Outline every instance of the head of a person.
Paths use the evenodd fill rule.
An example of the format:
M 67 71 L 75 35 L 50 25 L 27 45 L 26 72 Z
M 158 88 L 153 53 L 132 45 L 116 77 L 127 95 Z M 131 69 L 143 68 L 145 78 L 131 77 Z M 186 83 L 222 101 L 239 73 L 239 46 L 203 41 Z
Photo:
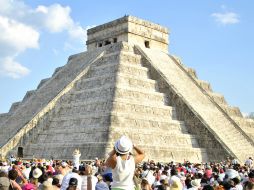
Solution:
M 107 173 L 103 175 L 103 177 L 104 181 L 109 183 L 113 182 L 112 173 Z
M 8 176 L 10 180 L 16 180 L 17 176 L 18 178 L 18 174 L 17 170 L 13 169 L 8 172 Z
M 254 183 L 254 171 L 252 171 L 248 174 L 249 180 L 250 182 Z
M 73 187 L 77 187 L 78 183 L 78 182 L 77 178 L 70 178 L 69 183 L 69 187 L 72 186 Z
M 192 187 L 197 189 L 201 187 L 200 180 L 199 179 L 195 179 L 191 181 L 191 185 Z
M 38 168 L 35 168 L 32 172 L 32 177 L 36 179 L 37 179 L 41 176 L 42 176 L 43 173 L 41 169 L 37 167 Z
M 57 177 L 53 177 L 52 184 L 52 185 L 56 186 L 60 188 L 61 184 L 60 186 L 60 181 Z
M 149 185 L 149 183 L 147 179 L 145 178 L 143 178 L 141 182 L 141 186 L 143 187 L 147 185 Z
M 209 185 L 205 185 L 202 190 L 214 190 L 213 186 Z
M 182 190 L 182 186 L 180 182 L 181 181 L 173 181 L 173 182 L 170 187 L 170 190 Z
M 244 189 L 245 190 L 254 190 L 254 183 L 249 181 L 245 184 Z
M 171 176 L 176 175 L 178 174 L 177 170 L 174 168 L 172 168 L 170 172 Z
M 125 155 L 131 152 L 133 145 L 131 141 L 128 137 L 124 136 L 121 137 L 121 138 L 116 141 L 114 147 L 117 154 L 118 155 Z

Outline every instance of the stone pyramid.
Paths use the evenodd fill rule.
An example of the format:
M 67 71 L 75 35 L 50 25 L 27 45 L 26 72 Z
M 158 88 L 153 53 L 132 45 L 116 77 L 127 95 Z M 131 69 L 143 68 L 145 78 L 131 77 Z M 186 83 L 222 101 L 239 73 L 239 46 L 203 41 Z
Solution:
M 9 112 L 0 115 L 0 153 L 2 157 L 12 154 L 27 158 L 37 157 L 63 159 L 71 159 L 73 151 L 78 148 L 82 154 L 81 159 L 93 159 L 97 157 L 104 158 L 112 148 L 115 140 L 124 134 L 130 137 L 133 142 L 145 150 L 147 159 L 153 159 L 159 161 L 178 161 L 189 160 L 193 162 L 210 161 L 218 161 L 223 159 L 227 156 L 235 157 L 242 162 L 249 156 L 254 156 L 254 121 L 243 118 L 239 109 L 228 105 L 223 96 L 212 91 L 210 84 L 197 78 L 195 70 L 185 67 L 178 58 L 168 54 L 168 29 L 162 26 L 130 16 L 126 16 L 88 30 L 87 51 L 83 53 L 70 56 L 67 64 L 63 67 L 57 68 L 51 78 L 43 79 L 35 90 L 27 92 L 23 100 L 12 105 Z

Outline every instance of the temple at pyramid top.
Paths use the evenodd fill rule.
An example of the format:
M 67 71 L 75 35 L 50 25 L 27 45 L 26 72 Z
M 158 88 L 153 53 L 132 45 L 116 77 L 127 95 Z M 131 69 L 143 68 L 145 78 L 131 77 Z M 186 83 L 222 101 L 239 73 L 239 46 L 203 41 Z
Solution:
M 160 25 L 131 16 L 125 16 L 115 20 L 98 26 L 90 29 L 87 32 L 88 37 L 87 44 L 86 42 L 88 51 L 108 45 L 122 41 L 127 42 L 130 44 L 135 44 L 144 47 L 152 49 L 160 49 L 161 51 L 168 52 L 168 43 L 169 45 L 168 36 L 169 33 L 167 28 Z

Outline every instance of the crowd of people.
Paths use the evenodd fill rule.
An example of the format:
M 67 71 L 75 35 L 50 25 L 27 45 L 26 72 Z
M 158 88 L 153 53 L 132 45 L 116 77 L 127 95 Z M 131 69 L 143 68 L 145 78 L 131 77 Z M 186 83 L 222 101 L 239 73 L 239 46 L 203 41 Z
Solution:
M 237 160 L 228 158 L 225 161 L 217 163 L 212 162 L 208 163 L 193 163 L 186 161 L 179 163 L 172 161 L 165 163 L 156 162 L 152 160 L 148 161 L 144 161 L 145 153 L 131 142 L 127 137 L 124 136 L 117 140 L 113 149 L 106 160 L 101 160 L 96 157 L 93 161 L 85 162 L 74 160 L 70 161 L 66 160 L 49 160 L 41 159 L 23 160 L 12 157 L 7 160 L 0 160 L 0 190 L 64 190 L 135 190 L 213 190 L 254 190 L 254 165 L 251 157 L 246 160 L 245 164 L 239 164 Z

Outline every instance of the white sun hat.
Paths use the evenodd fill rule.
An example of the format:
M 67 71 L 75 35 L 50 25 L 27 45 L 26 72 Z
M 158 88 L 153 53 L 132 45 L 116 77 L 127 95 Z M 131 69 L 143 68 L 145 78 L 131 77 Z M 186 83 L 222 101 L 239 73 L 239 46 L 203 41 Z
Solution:
M 117 140 L 114 147 L 115 147 L 116 152 L 120 153 L 121 154 L 126 154 L 130 152 L 131 152 L 133 145 L 131 141 L 128 137 L 124 136 L 121 137 L 121 138 Z
M 34 178 L 38 179 L 42 174 L 42 173 L 41 169 L 37 168 L 34 169 L 32 174 Z

